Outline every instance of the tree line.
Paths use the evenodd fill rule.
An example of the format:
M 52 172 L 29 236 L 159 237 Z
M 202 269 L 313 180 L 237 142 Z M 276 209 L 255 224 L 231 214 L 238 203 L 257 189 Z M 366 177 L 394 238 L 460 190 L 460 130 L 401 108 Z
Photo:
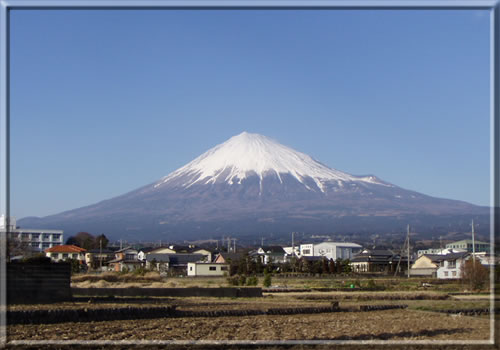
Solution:
M 87 232 L 80 232 L 73 236 L 69 237 L 66 242 L 67 245 L 74 245 L 87 250 L 98 249 L 100 248 L 105 249 L 109 243 L 109 239 L 103 234 L 95 236 Z
M 349 259 L 336 259 L 336 260 L 324 258 L 312 261 L 304 258 L 293 258 L 289 261 L 282 263 L 273 263 L 272 261 L 267 264 L 263 264 L 260 258 L 254 258 L 248 255 L 248 254 L 237 261 L 228 261 L 230 265 L 230 275 L 253 275 L 273 272 L 274 273 L 293 273 L 326 274 L 333 274 L 348 273 L 352 272 Z

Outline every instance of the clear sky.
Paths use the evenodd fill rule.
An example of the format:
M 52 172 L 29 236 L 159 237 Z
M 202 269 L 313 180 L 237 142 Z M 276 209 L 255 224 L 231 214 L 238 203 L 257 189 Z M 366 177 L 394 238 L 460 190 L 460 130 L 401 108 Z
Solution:
M 155 181 L 190 161 L 208 149 L 243 131 L 259 133 L 312 156 L 330 167 L 356 175 L 373 174 L 398 186 L 434 196 L 468 201 L 475 204 L 488 205 L 490 201 L 489 36 L 489 11 L 457 10 L 444 11 L 236 10 L 67 10 L 14 10 L 11 15 L 11 211 L 16 217 L 49 215 L 90 204 L 119 195 Z

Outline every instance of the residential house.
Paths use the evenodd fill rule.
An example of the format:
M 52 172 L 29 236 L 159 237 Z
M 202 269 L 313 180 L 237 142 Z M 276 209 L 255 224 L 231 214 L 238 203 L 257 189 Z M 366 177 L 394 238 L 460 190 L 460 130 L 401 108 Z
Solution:
M 145 255 L 145 260 L 146 268 L 151 269 L 157 270 L 161 273 L 167 272 L 169 267 L 170 259 L 170 255 L 172 254 L 163 254 L 149 253 Z
M 293 246 L 288 247 L 283 247 L 283 248 L 286 253 L 288 258 L 296 257 L 300 256 L 300 246 Z
M 460 278 L 461 273 L 460 270 L 461 266 L 465 260 L 470 254 L 464 251 L 460 252 L 452 252 L 451 250 L 444 254 L 426 254 L 421 256 L 416 259 L 410 270 L 410 275 L 415 276 L 424 276 L 435 277 L 443 279 L 447 279 Z
M 229 252 L 231 253 L 225 252 L 222 252 L 218 253 L 214 260 L 214 263 L 236 263 L 241 259 L 245 257 L 246 256 L 242 253 L 244 252 L 239 253 L 235 253 Z
M 170 247 L 160 247 L 152 250 L 145 254 L 151 253 L 156 254 L 175 254 L 176 252 L 173 248 L 173 246 L 168 246 Z
M 138 260 L 145 262 L 146 260 L 146 254 L 150 253 L 158 249 L 159 248 L 149 247 L 145 247 L 138 249 Z
M 157 270 L 161 272 L 168 272 L 172 274 L 176 274 L 183 275 L 187 274 L 187 269 L 188 263 L 193 262 L 206 262 L 206 256 L 202 254 L 165 254 L 148 253 L 146 256 L 146 266 L 149 267 L 153 266 Z
M 250 254 L 251 257 L 260 259 L 263 264 L 276 263 L 283 263 L 287 261 L 287 254 L 284 249 L 280 246 L 264 246 L 259 248 Z
M 442 279 L 456 279 L 461 277 L 461 267 L 465 261 L 470 255 L 468 252 L 461 252 L 459 253 L 452 253 L 440 256 L 442 257 L 439 262 L 440 263 L 436 273 L 437 278 Z
M 229 274 L 229 264 L 220 263 L 202 262 L 189 262 L 187 265 L 187 275 L 192 277 L 199 276 L 223 276 Z
M 411 265 L 410 272 L 410 276 L 419 276 L 436 277 L 437 271 L 439 267 L 440 262 L 442 259 L 444 254 L 425 254 L 418 257 L 415 261 L 413 265 Z
M 115 257 L 113 260 L 109 261 L 109 265 L 113 271 L 119 272 L 120 271 L 132 271 L 139 268 L 143 266 L 143 262 L 138 259 L 138 251 L 130 247 L 126 247 L 115 252 Z
M 109 249 L 93 249 L 85 252 L 85 261 L 88 266 L 95 269 L 102 267 L 107 267 L 109 261 L 113 260 L 114 256 L 115 256 L 115 252 Z
M 363 273 L 363 272 L 378 273 L 394 273 L 398 267 L 402 270 L 408 265 L 407 258 L 406 256 L 401 256 L 389 250 L 372 250 L 366 249 L 356 255 L 350 260 L 350 264 L 354 272 Z
M 45 255 L 55 262 L 62 261 L 70 259 L 74 259 L 80 261 L 81 264 L 85 263 L 85 255 L 86 249 L 73 245 L 58 245 L 53 247 L 45 249 Z
M 213 257 L 214 259 L 213 253 L 211 250 L 203 248 L 193 248 L 191 253 L 194 254 L 200 254 L 206 257 L 206 261 L 208 262 L 212 262 Z

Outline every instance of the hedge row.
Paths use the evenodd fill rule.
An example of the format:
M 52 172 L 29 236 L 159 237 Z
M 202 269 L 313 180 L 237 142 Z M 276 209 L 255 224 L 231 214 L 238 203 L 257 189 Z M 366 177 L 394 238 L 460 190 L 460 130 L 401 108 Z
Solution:
M 364 305 L 355 310 L 349 309 L 340 309 L 338 303 L 334 302 L 331 306 L 327 307 L 282 308 L 273 308 L 266 310 L 225 310 L 203 311 L 177 310 L 175 306 L 140 308 L 134 307 L 99 309 L 70 309 L 48 310 L 32 310 L 8 311 L 7 316 L 8 324 L 42 324 L 72 322 L 80 322 L 103 321 L 119 320 L 186 317 L 214 317 L 237 316 L 272 315 L 285 315 L 319 313 L 325 313 L 345 311 L 371 311 L 392 309 L 399 308 L 405 308 L 407 305 Z

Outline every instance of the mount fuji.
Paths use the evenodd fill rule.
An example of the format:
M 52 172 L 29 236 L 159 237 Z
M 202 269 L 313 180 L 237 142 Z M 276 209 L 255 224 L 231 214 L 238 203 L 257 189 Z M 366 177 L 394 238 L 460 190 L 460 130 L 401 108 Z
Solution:
M 437 198 L 401 188 L 371 175 L 355 176 L 329 167 L 304 154 L 261 135 L 244 132 L 214 147 L 184 166 L 155 182 L 120 196 L 88 206 L 41 218 L 29 217 L 17 221 L 24 227 L 32 227 L 62 229 L 69 235 L 81 231 L 97 233 L 105 232 L 109 237 L 139 240 L 163 238 L 173 240 L 218 237 L 224 234 L 255 236 L 266 233 L 288 233 L 292 231 L 304 231 L 314 233 L 326 233 L 340 231 L 372 233 L 378 231 L 400 230 L 408 223 L 420 225 L 421 229 L 452 228 L 458 221 L 468 222 L 471 215 L 487 216 L 490 209 L 460 201 Z

